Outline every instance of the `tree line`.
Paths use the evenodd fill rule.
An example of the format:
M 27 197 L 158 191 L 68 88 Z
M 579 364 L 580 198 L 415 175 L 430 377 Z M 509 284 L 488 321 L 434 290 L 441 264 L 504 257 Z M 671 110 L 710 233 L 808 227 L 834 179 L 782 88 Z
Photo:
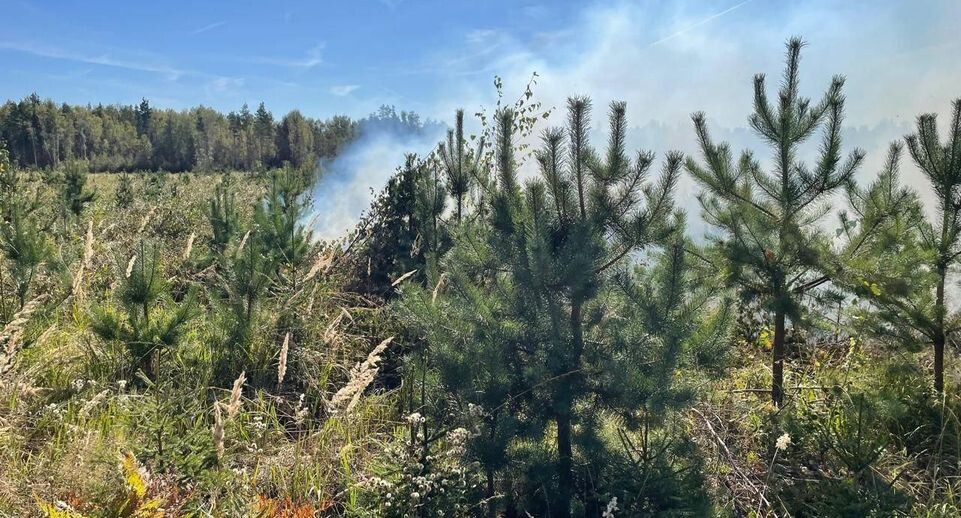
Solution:
M 287 161 L 299 168 L 316 160 L 334 157 L 340 148 L 355 136 L 359 123 L 346 116 L 335 116 L 325 120 L 306 117 L 296 109 L 277 120 L 261 101 L 254 112 L 245 104 L 238 110 L 225 114 L 211 108 L 201 106 L 185 110 L 157 109 L 145 98 L 137 105 L 79 105 L 60 104 L 33 94 L 18 101 L 9 100 L 0 107 L 0 140 L 5 141 L 13 163 L 18 167 L 39 169 L 54 168 L 72 160 L 85 160 L 93 171 L 162 170 L 166 171 L 253 170 L 277 167 Z

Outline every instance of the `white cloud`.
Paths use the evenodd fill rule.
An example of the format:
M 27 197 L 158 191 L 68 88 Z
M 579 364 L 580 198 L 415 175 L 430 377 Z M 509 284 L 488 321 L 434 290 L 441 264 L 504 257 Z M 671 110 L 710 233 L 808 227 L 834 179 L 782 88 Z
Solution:
M 323 52 L 326 44 L 320 43 L 309 49 L 302 58 L 266 57 L 248 57 L 240 60 L 247 63 L 276 66 L 304 70 L 309 70 L 323 63 Z
M 205 85 L 205 90 L 208 95 L 215 94 L 221 94 L 237 88 L 243 87 L 245 83 L 245 80 L 241 78 L 218 77 L 209 81 Z
M 352 85 L 334 85 L 328 88 L 328 92 L 333 95 L 338 96 L 345 96 L 349 95 L 361 87 L 358 85 L 350 84 Z

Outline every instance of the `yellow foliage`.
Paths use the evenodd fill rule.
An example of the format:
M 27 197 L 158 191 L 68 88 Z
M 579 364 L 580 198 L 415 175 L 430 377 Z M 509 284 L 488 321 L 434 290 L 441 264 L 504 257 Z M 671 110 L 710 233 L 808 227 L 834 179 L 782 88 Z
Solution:
M 161 507 L 163 503 L 160 498 L 146 498 L 148 490 L 148 481 L 140 469 L 139 464 L 131 452 L 122 452 L 121 457 L 121 466 L 125 486 L 123 490 L 113 501 L 104 514 L 108 516 L 114 516 L 122 518 L 163 518 L 166 514 Z M 55 505 L 38 498 L 37 505 L 42 515 L 47 518 L 84 518 L 84 515 L 71 509 L 62 509 Z
M 876 297 L 880 296 L 882 293 L 880 286 L 876 283 L 870 282 L 866 280 L 862 280 L 862 284 L 869 289 L 872 294 Z
M 148 490 L 147 481 L 141 472 L 139 464 L 131 452 L 123 452 L 121 456 L 122 469 L 128 492 L 124 497 L 118 500 L 120 504 L 117 510 L 120 516 L 132 518 L 162 518 L 166 515 L 161 508 L 162 501 L 158 498 L 145 499 Z
M 758 344 L 762 346 L 764 349 L 768 350 L 772 349 L 773 345 L 773 334 L 766 328 L 762 330 L 758 337 Z
M 71 509 L 62 509 L 55 505 L 38 498 L 37 499 L 37 505 L 42 515 L 46 518 L 84 518 L 84 515 Z
M 145 480 L 139 471 L 139 467 L 137 462 L 132 453 L 123 451 L 121 460 L 124 474 L 124 479 L 131 490 L 137 498 L 142 498 L 146 493 L 147 489 Z

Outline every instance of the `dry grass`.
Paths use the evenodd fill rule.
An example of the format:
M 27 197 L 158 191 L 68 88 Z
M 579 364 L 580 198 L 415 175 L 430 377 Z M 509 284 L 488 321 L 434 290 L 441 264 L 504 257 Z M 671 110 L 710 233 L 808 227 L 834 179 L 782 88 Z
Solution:
M 357 404 L 363 393 L 374 379 L 379 369 L 377 364 L 381 361 L 381 356 L 389 344 L 393 341 L 394 337 L 389 337 L 381 342 L 370 352 L 365 360 L 351 369 L 349 379 L 346 385 L 336 392 L 327 406 L 334 412 L 342 411 L 349 414 Z
M 238 516 L 256 515 L 258 499 L 279 509 L 310 509 L 323 515 L 358 513 L 348 500 L 370 457 L 391 434 L 393 410 L 390 396 L 363 393 L 387 343 L 367 351 L 380 317 L 368 308 L 357 309 L 365 316 L 354 322 L 354 300 L 340 293 L 331 258 L 317 249 L 314 262 L 303 267 L 302 283 L 313 283 L 294 301 L 286 292 L 269 296 L 254 333 L 277 372 L 255 378 L 249 369 L 233 380 L 214 382 L 211 340 L 220 330 L 211 299 L 217 295 L 204 268 L 210 231 L 206 220 L 207 196 L 221 179 L 215 175 L 170 175 L 158 195 L 139 195 L 133 207 L 118 210 L 112 199 L 119 175 L 95 174 L 89 180 L 98 196 L 77 227 L 52 238 L 71 266 L 64 276 L 45 277 L 35 292 L 72 295 L 73 304 L 53 303 L 48 295 L 31 300 L 0 331 L 0 369 L 4 374 L 0 389 L 0 516 L 38 516 L 35 499 L 67 502 L 90 515 L 99 515 L 125 485 L 117 464 L 117 451 L 132 451 L 152 473 L 150 494 L 163 492 L 193 515 Z M 136 263 L 140 239 L 156 243 L 166 278 L 181 293 L 198 284 L 204 306 L 202 316 L 187 328 L 181 347 L 164 352 L 159 380 L 146 386 L 135 376 L 120 375 L 129 365 L 121 345 L 96 338 L 91 331 L 93 307 L 113 298 L 121 276 L 129 276 Z M 326 396 L 344 383 L 361 389 L 347 400 L 352 419 L 342 421 L 329 415 Z M 249 222 L 254 200 L 262 191 L 262 185 L 246 179 L 237 183 L 238 209 Z M 297 334 L 278 323 L 281 308 L 304 319 Z M 369 353 L 353 376 L 347 379 L 357 355 Z M 166 300 L 156 319 L 163 320 L 173 305 Z M 272 338 L 282 328 L 283 340 L 279 352 Z M 142 193 L 144 179 L 134 177 L 135 188 Z M 98 262 L 117 264 L 115 268 L 95 268 Z M 228 396 L 218 390 L 225 381 L 231 389 Z M 83 248 L 69 246 L 82 236 Z M 298 362 L 291 361 L 295 339 Z M 34 339 L 37 328 L 46 330 Z

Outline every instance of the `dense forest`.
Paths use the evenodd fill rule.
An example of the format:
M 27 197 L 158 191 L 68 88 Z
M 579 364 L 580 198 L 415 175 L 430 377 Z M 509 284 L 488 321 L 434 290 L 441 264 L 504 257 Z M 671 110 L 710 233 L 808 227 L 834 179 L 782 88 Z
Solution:
M 149 107 L 62 107 L 32 97 L 0 108 L 5 149 L 0 149 L 0 325 L 0 513 L 56 517 L 217 516 L 553 516 L 958 516 L 961 512 L 961 371 L 954 360 L 960 319 L 954 295 L 961 249 L 961 100 L 945 100 L 950 119 L 921 114 L 912 133 L 891 144 L 883 167 L 857 182 L 866 154 L 844 144 L 845 79 L 838 75 L 813 99 L 801 95 L 800 39 L 791 39 L 778 87 L 757 74 L 746 122 L 771 153 L 762 158 L 713 140 L 709 113 L 694 112 L 691 129 L 700 151 L 693 155 L 628 150 L 626 103 L 599 108 L 587 97 L 571 97 L 563 107 L 544 107 L 535 94 L 537 75 L 515 102 L 506 101 L 497 79 L 498 105 L 479 113 L 476 136 L 465 130 L 465 111 L 457 111 L 445 138 L 427 157 L 409 154 L 350 233 L 329 243 L 310 236 L 314 186 L 325 179 L 318 159 L 334 157 L 367 123 L 414 128 L 434 123 L 387 107 L 363 121 L 306 119 L 295 110 L 276 123 L 264 108 L 225 115 L 203 108 L 180 112 Z M 699 214 L 687 214 L 675 196 L 683 174 L 698 184 Z M 933 197 L 901 181 L 900 168 L 908 163 L 920 170 Z M 96 174 L 133 168 L 184 172 L 173 176 Z M 691 235 L 687 222 L 697 216 L 709 225 L 707 235 Z M 565 115 L 564 127 L 543 127 L 554 109 Z M 607 128 L 606 143 L 591 138 L 598 123 Z
M 41 99 L 35 93 L 17 102 L 9 101 L 0 106 L 0 138 L 5 141 L 14 165 L 26 168 L 56 168 L 71 160 L 84 160 L 93 171 L 161 170 L 174 172 L 191 171 L 257 170 L 279 166 L 286 161 L 298 167 L 337 155 L 338 150 L 355 135 L 358 123 L 345 116 L 336 116 L 326 120 L 311 119 L 294 110 L 277 120 L 262 102 L 253 113 L 246 104 L 238 111 L 225 114 L 202 106 L 187 110 L 154 109 L 146 98 L 138 105 L 74 106 Z

